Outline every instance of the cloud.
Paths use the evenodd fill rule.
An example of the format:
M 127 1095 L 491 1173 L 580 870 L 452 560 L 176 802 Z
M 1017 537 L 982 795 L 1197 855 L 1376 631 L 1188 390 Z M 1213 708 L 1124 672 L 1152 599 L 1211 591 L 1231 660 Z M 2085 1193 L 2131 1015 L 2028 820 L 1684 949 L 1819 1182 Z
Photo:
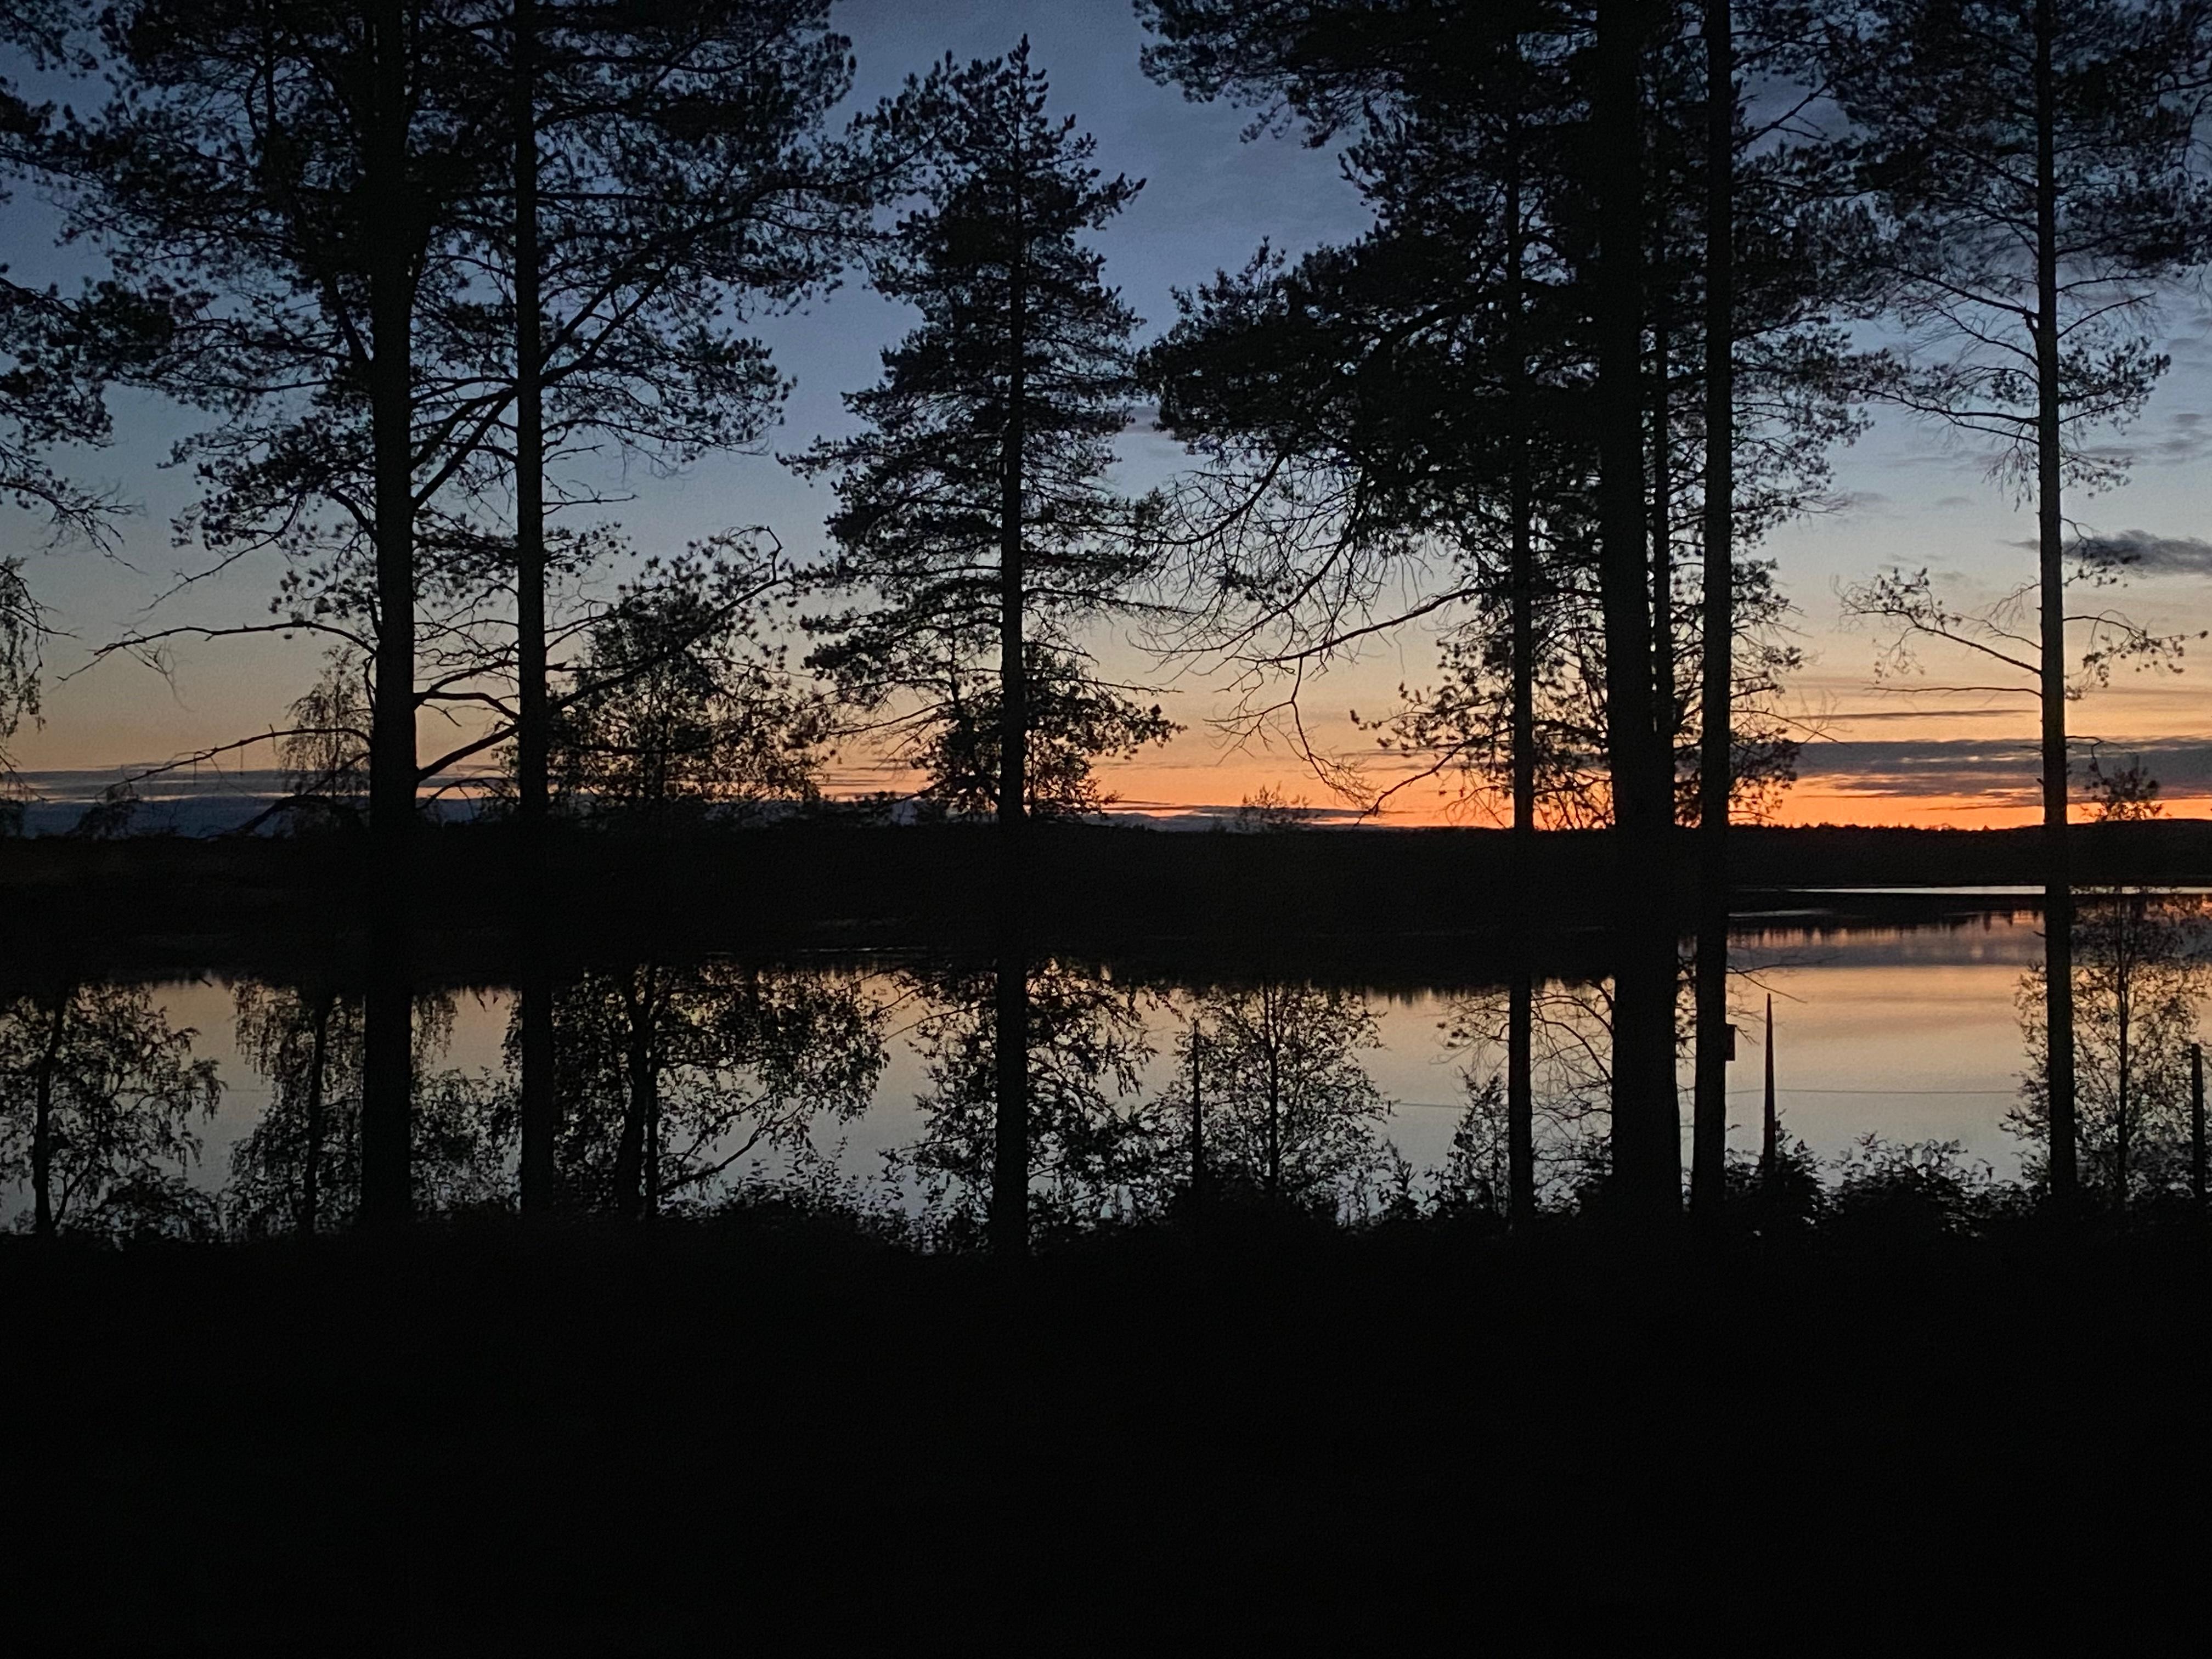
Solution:
M 1801 781 L 1865 794 L 1899 797 L 1989 797 L 1992 805 L 2035 796 L 2039 775 L 2037 746 L 2032 739 L 1936 739 L 1920 740 L 1820 741 L 1806 744 L 1797 765 Z M 2212 795 L 2212 738 L 2191 737 L 2106 743 L 2101 750 L 2109 763 L 2138 758 L 2169 798 Z M 2071 769 L 2078 785 L 2086 772 L 2090 746 L 2075 742 Z
M 2034 708 L 1979 707 L 1972 708 L 1897 708 L 1837 711 L 1819 714 L 1818 719 L 1824 726 L 1866 721 L 1914 721 L 1951 719 L 1983 720 L 2009 715 L 2032 718 L 2037 712 Z
M 2203 417 L 2191 413 L 2172 417 L 2172 430 L 2133 447 L 2153 465 L 2170 465 L 2194 462 L 2202 459 L 2212 447 L 2212 431 L 2199 424 Z
M 1826 741 L 1806 744 L 1797 763 L 1801 781 L 1849 788 L 1854 793 L 1910 797 L 2014 793 L 2034 787 L 2038 775 L 2035 744 L 2026 740 L 1983 739 Z
M 1889 506 L 1893 498 L 1881 492 L 1870 490 L 1848 490 L 1832 495 L 1827 501 L 1832 510 L 1839 514 L 1849 514 L 1871 509 L 1879 509 Z
M 2185 574 L 2199 575 L 2212 574 L 2212 542 L 2195 537 L 2164 537 L 2137 529 L 2078 538 L 2070 549 L 2086 563 L 2147 575 Z
M 1975 498 L 1963 495 L 1950 495 L 1940 498 L 1931 505 L 1936 509 L 1949 509 L 1970 507 L 1975 504 Z

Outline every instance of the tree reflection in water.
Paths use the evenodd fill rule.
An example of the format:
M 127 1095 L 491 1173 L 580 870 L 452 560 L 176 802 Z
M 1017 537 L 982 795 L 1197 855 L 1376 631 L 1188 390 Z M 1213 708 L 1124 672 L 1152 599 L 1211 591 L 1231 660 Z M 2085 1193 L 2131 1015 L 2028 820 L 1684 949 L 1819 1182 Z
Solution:
M 271 1085 L 270 1103 L 256 1127 L 234 1147 L 222 1210 L 230 1231 L 249 1237 L 338 1231 L 358 1217 L 362 1024 L 360 999 L 322 981 L 286 987 L 246 981 L 235 989 L 236 1040 L 242 1059 Z M 512 1137 L 507 1085 L 502 1079 L 433 1066 L 451 1046 L 459 1005 L 453 993 L 418 994 L 414 1000 L 414 1109 L 411 1115 L 410 1159 L 416 1201 L 425 1214 L 502 1206 Z
M 1604 986 L 1551 981 L 1535 983 L 1525 1006 L 1531 1076 L 1534 1199 L 1540 1210 L 1570 1205 L 1604 1178 L 1609 1115 L 1610 1003 Z M 1436 1179 L 1435 1200 L 1441 1210 L 1505 1218 L 1509 1206 L 1510 1131 L 1504 1070 L 1516 1009 L 1508 987 L 1459 998 L 1442 1024 L 1446 1049 L 1465 1056 L 1460 1076 L 1468 1103 L 1455 1128 L 1449 1154 Z
M 191 1058 L 196 1030 L 173 1027 L 146 987 L 62 981 L 44 991 L 0 1001 L 0 1176 L 29 1186 L 32 1202 L 18 1222 L 43 1237 L 62 1232 L 198 1237 L 216 1231 L 220 1218 L 212 1197 L 191 1185 L 188 1176 L 202 1150 L 193 1123 L 213 1116 L 222 1090 L 213 1061 Z
M 1393 1109 L 1363 1065 L 1359 1054 L 1382 1047 L 1379 1028 L 1365 999 L 1357 992 L 1268 981 L 1255 986 L 1209 990 L 1193 998 L 1189 1025 L 1177 1042 L 1178 1055 L 1199 1102 L 1199 1129 L 1209 1197 L 1249 1194 L 1267 1203 L 1329 1214 L 1364 1207 L 1369 1194 L 1394 1172 L 1393 1152 L 1378 1131 Z
M 554 1007 L 561 1181 L 569 1206 L 630 1217 L 701 1208 L 752 1158 L 772 1152 L 802 1160 L 816 1156 L 811 1133 L 822 1118 L 848 1123 L 866 1110 L 885 1060 L 880 1009 L 860 978 L 821 971 L 761 967 L 715 959 L 683 966 L 647 962 L 614 971 L 592 971 L 556 994 Z M 519 1024 L 508 1033 L 510 1055 L 520 1043 Z
M 1142 1097 L 1142 1071 L 1155 1052 L 1144 1020 L 1155 995 L 1062 959 L 1036 963 L 1029 975 L 1028 1085 L 1032 1228 L 1036 1237 L 1147 1212 L 1158 1198 L 1163 1143 L 1175 1133 L 1158 1103 Z M 925 1009 L 912 1037 L 931 1086 L 916 1101 L 926 1127 L 908 1156 L 927 1204 L 951 1243 L 981 1238 L 991 1194 L 996 1103 L 995 975 L 988 970 L 948 965 L 916 971 L 915 981 Z

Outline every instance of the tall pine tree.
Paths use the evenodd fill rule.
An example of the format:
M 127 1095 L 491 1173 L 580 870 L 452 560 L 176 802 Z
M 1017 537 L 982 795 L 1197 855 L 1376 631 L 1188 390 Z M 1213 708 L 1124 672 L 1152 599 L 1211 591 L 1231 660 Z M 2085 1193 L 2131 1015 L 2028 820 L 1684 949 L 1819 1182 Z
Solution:
M 511 412 L 496 434 L 513 484 L 516 806 L 532 856 L 542 859 L 556 706 L 550 689 L 548 574 L 553 553 L 573 558 L 588 544 L 551 530 L 551 511 L 592 490 L 548 470 L 548 458 L 612 447 L 658 468 L 757 442 L 779 414 L 787 385 L 745 324 L 824 287 L 862 239 L 878 185 L 900 169 L 902 124 L 895 104 L 861 126 L 870 142 L 840 144 L 824 137 L 828 112 L 850 88 L 848 42 L 827 28 L 828 0 L 702 0 L 609 5 L 602 0 L 509 0 L 507 52 L 512 116 L 512 179 L 482 233 L 503 255 L 511 302 Z M 521 1202 L 529 1212 L 553 1198 L 552 1026 L 542 939 L 520 941 Z M 499 370 L 488 365 L 494 397 L 509 395 Z
M 1821 64 L 1838 105 L 1855 125 L 1863 200 L 1872 214 L 1891 313 L 1909 337 L 1887 392 L 1905 408 L 1996 444 L 1999 469 L 2038 509 L 2038 676 L 2045 844 L 2045 1076 L 2051 1195 L 2063 1205 L 2075 1195 L 2071 875 L 2068 848 L 2067 489 L 2112 481 L 2114 468 L 2082 443 L 2082 432 L 2137 413 L 2166 363 L 2141 322 L 2160 285 L 2203 258 L 2208 222 L 2201 185 L 2191 171 L 2207 41 L 2201 9 L 2183 0 L 1872 0 L 1833 21 L 1824 34 Z
M 205 483 L 198 523 L 210 543 L 230 557 L 258 547 L 336 546 L 343 584 L 371 622 L 375 674 L 369 762 L 373 857 L 362 1141 L 362 1214 L 392 1220 L 410 1211 L 412 835 L 418 806 L 416 615 L 426 551 L 423 527 L 465 468 L 489 417 L 420 337 L 424 316 L 454 302 L 470 279 L 461 251 L 465 218 L 498 173 L 502 124 L 497 51 L 478 0 L 131 0 L 102 9 L 92 25 L 113 95 L 42 149 L 40 163 L 61 182 L 70 228 L 107 254 L 127 286 L 197 293 L 161 356 L 134 377 L 218 412 L 218 424 L 190 441 Z M 338 528 L 325 541 L 315 520 L 334 510 Z M 311 623 L 367 644 L 353 629 Z
M 1093 140 L 1047 113 L 1048 83 L 1024 41 L 1009 56 L 933 76 L 938 146 L 918 201 L 871 267 L 877 289 L 919 310 L 921 324 L 884 355 L 882 380 L 846 399 L 862 431 L 817 445 L 798 461 L 803 471 L 836 473 L 840 507 L 829 523 L 839 552 L 820 580 L 865 595 L 857 606 L 815 623 L 830 636 L 813 660 L 863 705 L 901 705 L 910 726 L 927 732 L 960 718 L 947 683 L 993 683 L 998 714 L 996 813 L 1005 856 L 995 1006 L 996 1132 L 991 1226 L 996 1248 L 1012 1255 L 1026 1248 L 1029 1178 L 1027 936 L 1033 680 L 1046 658 L 1062 678 L 1082 655 L 1084 627 L 1121 608 L 1146 565 L 1144 505 L 1115 494 L 1106 477 L 1135 392 L 1130 341 L 1139 321 L 1102 276 L 1102 258 L 1082 241 L 1128 204 L 1140 185 L 1092 167 Z

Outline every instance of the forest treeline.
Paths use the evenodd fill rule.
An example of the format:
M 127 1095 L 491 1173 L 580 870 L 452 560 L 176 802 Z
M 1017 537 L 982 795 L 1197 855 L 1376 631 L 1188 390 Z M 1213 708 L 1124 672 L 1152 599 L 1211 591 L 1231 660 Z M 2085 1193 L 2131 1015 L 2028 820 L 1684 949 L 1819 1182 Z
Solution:
M 1279 834 L 1191 833 L 1062 821 L 1037 830 L 1030 899 L 1038 943 L 1048 951 L 1227 969 L 1260 955 L 1329 981 L 1423 988 L 1480 983 L 1508 970 L 1507 939 L 1526 934 L 1540 976 L 1605 977 L 1611 848 L 1602 830 L 1551 832 L 1524 858 L 1504 830 L 1448 829 Z M 875 827 L 832 820 L 750 827 L 702 823 L 642 834 L 607 826 L 550 841 L 543 873 L 562 894 L 554 935 L 529 950 L 570 968 L 653 945 L 696 954 L 744 942 L 747 951 L 974 950 L 988 942 L 995 923 L 974 901 L 999 878 L 999 852 L 991 826 Z M 348 835 L 276 837 L 54 836 L 0 842 L 0 892 L 18 949 L 0 964 L 0 987 L 34 984 L 41 959 L 64 951 L 104 973 L 129 976 L 214 970 L 289 974 L 310 957 L 357 985 L 369 917 L 358 903 L 359 846 Z M 2040 831 L 1785 827 L 1741 825 L 1730 852 L 1738 914 L 1785 908 L 1796 926 L 1884 920 L 1911 928 L 1955 912 L 2018 908 L 2043 872 Z M 519 860 L 514 825 L 489 823 L 438 827 L 418 845 L 420 881 L 436 899 L 420 917 L 417 964 L 427 982 L 503 982 L 517 974 L 522 921 L 542 902 L 540 872 Z M 2198 819 L 2074 825 L 2074 866 L 2085 887 L 2212 886 L 2212 826 Z M 1671 872 L 1671 899 L 1679 931 L 1694 918 L 1695 872 Z M 1532 880 L 1541 903 L 1516 915 L 1512 886 Z M 1966 889 L 1949 895 L 1863 889 Z
M 326 669 L 278 724 L 179 763 L 274 744 L 295 786 L 276 811 L 301 828 L 350 826 L 366 941 L 358 1021 L 360 1217 L 396 1224 L 424 1196 L 419 1050 L 428 796 L 485 788 L 544 900 L 517 921 L 515 1196 L 532 1215 L 568 1203 L 562 986 L 550 970 L 562 835 L 586 824 L 654 826 L 816 798 L 832 745 L 866 744 L 911 764 L 929 811 L 994 823 L 989 872 L 963 883 L 991 944 L 974 992 L 965 1146 L 1000 1249 L 1025 1249 L 1054 1117 L 1055 959 L 1040 945 L 1038 824 L 1105 805 L 1100 765 L 1168 738 L 1175 722 L 1096 654 L 1109 632 L 1226 676 L 1247 730 L 1286 732 L 1333 787 L 1371 806 L 1413 778 L 1455 781 L 1510 823 L 1509 936 L 1527 939 L 1553 831 L 1604 831 L 1603 1202 L 1639 1224 L 1682 1210 L 1678 877 L 1691 886 L 1692 1211 L 1724 1212 L 1731 819 L 1756 819 L 1791 778 L 1798 737 L 1779 699 L 1796 659 L 1762 535 L 1827 501 L 1830 455 L 1885 408 L 1963 434 L 2039 514 L 2034 562 L 2013 606 L 1962 614 L 1922 571 L 1873 574 L 1848 597 L 1903 661 L 1921 647 L 1962 651 L 2039 700 L 2044 807 L 2039 1181 L 2063 1211 L 2085 1188 L 2078 991 L 2100 973 L 2096 914 L 2074 915 L 2068 703 L 2122 667 L 2172 667 L 2185 645 L 2069 593 L 2118 580 L 2137 549 L 2069 532 L 2069 500 L 2123 469 L 2102 436 L 2140 411 L 2168 363 L 2157 331 L 2212 249 L 2202 138 L 2212 19 L 2204 0 L 1139 0 L 1153 77 L 1341 153 L 1373 224 L 1350 243 L 1199 274 L 1148 341 L 1094 242 L 1141 191 L 1061 112 L 1026 40 L 997 58 L 933 65 L 875 106 L 848 112 L 855 68 L 825 0 L 33 1 L 8 14 L 20 75 L 0 92 L 0 159 L 98 269 L 80 291 L 0 288 L 0 485 L 82 540 L 113 538 L 112 502 L 74 482 L 57 458 L 106 436 L 108 388 L 155 391 L 196 416 L 176 450 L 200 486 L 179 532 L 216 568 L 274 550 L 284 573 L 265 613 L 228 626 L 150 626 L 94 648 L 159 667 L 182 639 L 264 634 L 322 642 Z M 690 548 L 633 547 L 605 514 L 595 465 L 672 467 L 766 441 L 788 386 L 754 326 L 857 274 L 915 318 L 870 386 L 848 391 L 848 430 L 784 459 L 835 490 L 823 556 L 792 559 L 773 526 L 734 526 Z M 1412 621 L 1444 629 L 1440 676 L 1371 720 L 1386 772 L 1349 767 L 1306 742 L 1302 700 L 1331 663 Z M 1524 954 L 1504 1008 L 1501 1206 L 1525 1224 L 1540 1206 L 1539 974 Z M 46 617 L 16 558 L 0 565 L 0 738 L 35 715 Z M 1146 404 L 1190 459 L 1168 485 L 1125 490 L 1115 446 Z M 2154 816 L 2154 781 L 2091 766 L 2104 818 Z

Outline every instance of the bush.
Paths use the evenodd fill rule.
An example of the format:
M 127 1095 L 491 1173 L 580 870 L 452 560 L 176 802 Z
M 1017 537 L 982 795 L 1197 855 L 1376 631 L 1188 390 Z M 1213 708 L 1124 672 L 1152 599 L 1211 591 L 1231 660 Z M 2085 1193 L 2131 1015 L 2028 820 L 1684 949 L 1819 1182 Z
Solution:
M 1853 1243 L 1907 1245 L 1970 1236 L 1981 1230 L 2001 1204 L 2001 1193 L 1989 1164 L 1970 1161 L 1958 1141 L 1935 1140 L 1917 1144 L 1892 1142 L 1869 1133 L 1838 1164 L 1841 1180 L 1829 1204 L 1828 1229 L 1839 1237 Z

